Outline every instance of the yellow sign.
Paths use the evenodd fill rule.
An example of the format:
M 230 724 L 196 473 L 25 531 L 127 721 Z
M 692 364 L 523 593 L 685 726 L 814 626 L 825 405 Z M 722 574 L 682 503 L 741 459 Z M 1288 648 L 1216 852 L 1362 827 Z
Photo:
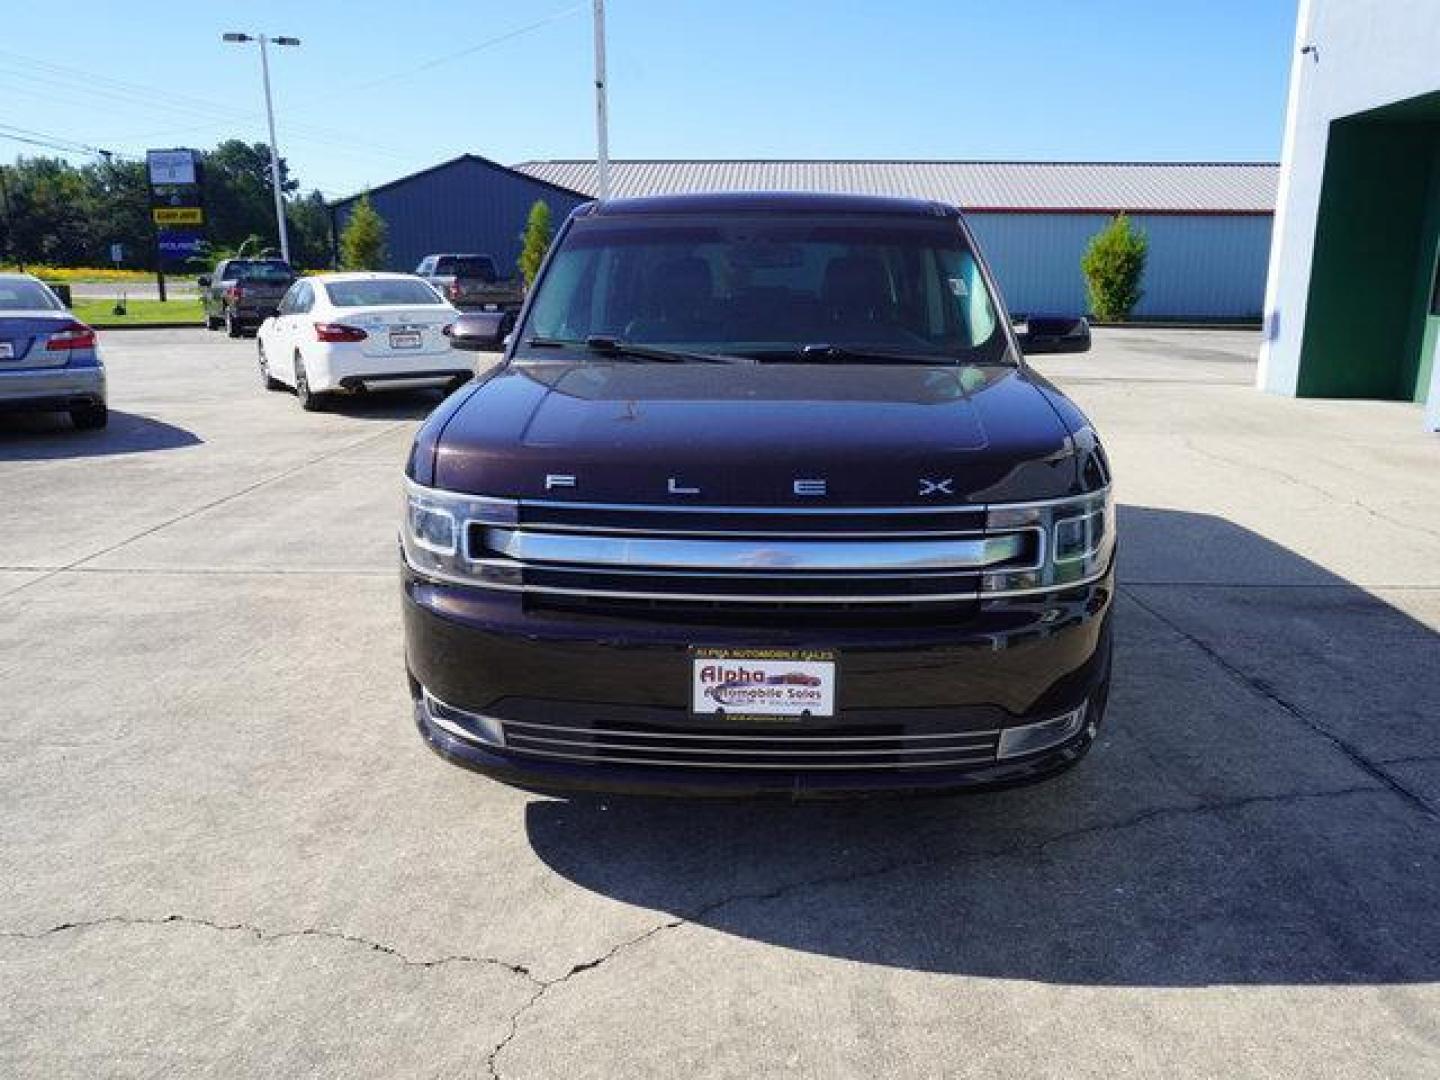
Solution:
M 152 212 L 154 223 L 161 225 L 198 225 L 203 223 L 203 212 L 201 208 L 195 207 L 172 207 L 168 208 L 155 208 Z

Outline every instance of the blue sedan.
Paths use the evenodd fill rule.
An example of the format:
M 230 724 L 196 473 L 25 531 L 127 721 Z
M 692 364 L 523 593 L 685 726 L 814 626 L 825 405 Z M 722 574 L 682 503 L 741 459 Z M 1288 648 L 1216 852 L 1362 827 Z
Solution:
M 68 412 L 77 429 L 103 428 L 108 420 L 105 376 L 94 329 L 76 320 L 52 291 L 38 279 L 28 274 L 0 273 L 0 411 L 39 411 Z

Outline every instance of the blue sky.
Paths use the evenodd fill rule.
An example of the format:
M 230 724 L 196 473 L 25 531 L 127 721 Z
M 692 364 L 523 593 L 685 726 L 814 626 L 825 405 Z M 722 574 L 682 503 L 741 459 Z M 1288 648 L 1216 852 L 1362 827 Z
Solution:
M 1279 155 L 1296 0 L 869 0 L 607 0 L 612 157 L 769 157 L 1275 160 Z M 530 158 L 594 156 L 589 0 L 306 0 L 248 0 L 241 4 L 66 0 L 61 21 L 53 4 L 7 5 L 0 47 L 0 126 L 136 154 L 148 146 L 210 146 L 224 136 L 265 137 L 255 50 L 220 43 L 220 32 L 233 29 L 299 36 L 303 46 L 272 53 L 280 145 L 305 187 L 344 195 L 469 150 L 509 163 Z M 0 138 L 0 161 L 40 149 Z

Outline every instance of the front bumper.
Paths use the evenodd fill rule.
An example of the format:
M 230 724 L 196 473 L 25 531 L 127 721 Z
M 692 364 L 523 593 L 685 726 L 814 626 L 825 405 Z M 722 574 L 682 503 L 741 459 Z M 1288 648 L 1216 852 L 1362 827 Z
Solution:
M 0 372 L 0 411 L 63 411 L 73 408 L 103 404 L 106 399 L 106 381 L 103 367 L 97 366 L 64 367 L 23 369 Z
M 996 787 L 1040 780 L 1071 767 L 1087 752 L 1104 712 L 1110 679 L 1112 572 L 1091 585 L 1024 599 L 987 601 L 954 625 L 835 626 L 822 629 L 775 626 L 691 625 L 527 610 L 516 595 L 428 581 L 406 569 L 403 588 L 406 647 L 417 726 L 430 746 L 448 759 L 524 788 L 691 795 L 771 795 L 804 798 Z M 739 648 L 825 648 L 839 653 L 837 712 L 833 718 L 756 727 L 752 721 L 726 725 L 688 713 L 691 645 Z M 1084 707 L 1083 723 L 1061 743 L 1018 757 L 995 756 L 1003 733 Z M 965 746 L 938 764 L 913 746 Z M 865 746 L 867 753 L 847 749 L 828 759 L 825 748 Z M 781 746 L 751 755 L 747 747 Z

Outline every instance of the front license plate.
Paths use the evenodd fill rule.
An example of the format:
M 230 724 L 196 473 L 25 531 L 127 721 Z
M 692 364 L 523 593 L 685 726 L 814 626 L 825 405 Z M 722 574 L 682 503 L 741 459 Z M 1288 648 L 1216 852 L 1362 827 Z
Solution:
M 12 343 L 8 342 L 0 342 L 0 359 L 12 359 L 14 356 L 14 347 Z
M 389 338 L 391 349 L 417 349 L 422 347 L 422 333 L 411 331 L 390 332 Z
M 692 648 L 692 712 L 698 715 L 719 716 L 734 720 L 760 720 L 823 718 L 834 717 L 837 676 L 837 655 L 831 650 L 782 649 L 735 649 Z

